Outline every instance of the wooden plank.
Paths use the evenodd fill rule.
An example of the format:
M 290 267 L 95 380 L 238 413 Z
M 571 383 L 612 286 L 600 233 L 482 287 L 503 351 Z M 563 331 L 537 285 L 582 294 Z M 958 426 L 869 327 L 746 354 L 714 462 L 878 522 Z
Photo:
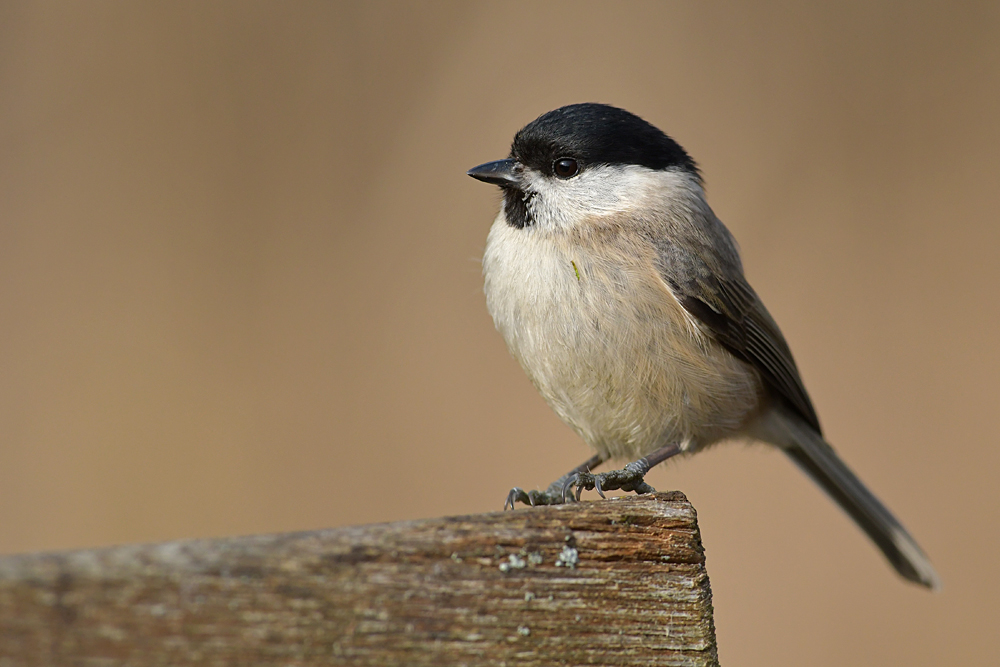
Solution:
M 70 552 L 0 557 L 0 665 L 310 665 L 717 665 L 710 587 L 694 509 L 680 492 L 495 513 L 277 535 L 187 541 Z

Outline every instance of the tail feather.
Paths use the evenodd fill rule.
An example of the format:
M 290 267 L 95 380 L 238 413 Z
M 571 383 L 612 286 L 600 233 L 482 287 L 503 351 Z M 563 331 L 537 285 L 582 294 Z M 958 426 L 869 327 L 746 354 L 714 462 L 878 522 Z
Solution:
M 783 447 L 783 451 L 822 488 L 858 524 L 880 549 L 899 574 L 909 580 L 935 590 L 941 589 L 941 581 L 928 558 L 914 540 L 887 508 L 874 496 L 837 455 L 831 446 L 816 432 L 803 423 L 786 424 L 794 433 L 794 445 Z

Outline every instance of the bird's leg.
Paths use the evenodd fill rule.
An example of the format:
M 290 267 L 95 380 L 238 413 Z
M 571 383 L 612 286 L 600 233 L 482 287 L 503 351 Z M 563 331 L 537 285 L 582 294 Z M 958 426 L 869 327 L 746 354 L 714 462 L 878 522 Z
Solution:
M 589 474 L 591 470 L 606 460 L 602 455 L 597 454 L 564 475 L 550 485 L 546 491 L 533 490 L 526 492 L 517 486 L 510 490 L 503 509 L 514 509 L 515 503 L 520 502 L 533 506 L 538 505 L 546 505 L 561 504 L 566 502 L 567 498 L 564 490 L 568 481 L 576 478 L 580 474 Z M 570 500 L 574 499 L 570 496 Z
M 626 465 L 623 469 L 610 471 L 595 475 L 586 470 L 578 470 L 563 479 L 562 494 L 566 497 L 572 487 L 576 486 L 575 499 L 579 500 L 583 490 L 596 489 L 601 498 L 605 498 L 604 490 L 613 490 L 634 491 L 639 494 L 656 492 L 654 488 L 644 482 L 644 477 L 652 467 L 677 454 L 681 453 L 682 447 L 676 443 L 659 448 L 645 457 Z

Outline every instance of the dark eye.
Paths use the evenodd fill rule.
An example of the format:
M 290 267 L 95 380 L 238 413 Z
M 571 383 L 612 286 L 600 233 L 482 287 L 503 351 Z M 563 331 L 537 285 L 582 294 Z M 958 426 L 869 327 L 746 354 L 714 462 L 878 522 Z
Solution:
M 579 171 L 579 167 L 577 161 L 572 158 L 566 158 L 564 157 L 556 160 L 553 164 L 553 172 L 558 178 L 567 179 L 576 175 Z

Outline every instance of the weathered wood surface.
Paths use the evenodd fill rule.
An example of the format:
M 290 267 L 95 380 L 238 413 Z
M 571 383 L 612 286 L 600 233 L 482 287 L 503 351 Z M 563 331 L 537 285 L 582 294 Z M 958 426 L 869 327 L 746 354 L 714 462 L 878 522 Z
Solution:
M 477 515 L 279 535 L 203 540 L 0 558 L 0 665 L 348 665 L 717 665 L 710 587 L 694 509 L 680 492 Z

